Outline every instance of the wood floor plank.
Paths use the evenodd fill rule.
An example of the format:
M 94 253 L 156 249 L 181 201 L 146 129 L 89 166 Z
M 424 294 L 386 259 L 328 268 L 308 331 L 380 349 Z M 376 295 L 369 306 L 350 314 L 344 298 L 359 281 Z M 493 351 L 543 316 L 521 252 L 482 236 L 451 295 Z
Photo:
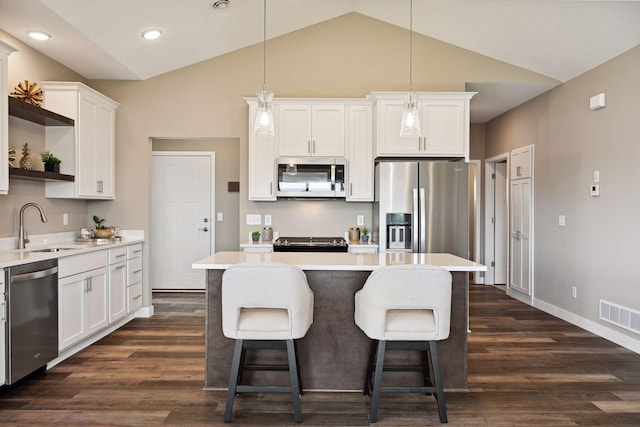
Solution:
M 469 390 L 445 393 L 450 426 L 626 426 L 640 426 L 640 356 L 599 337 L 510 298 L 496 287 L 472 285 L 470 289 L 470 329 L 468 352 Z M 0 396 L 0 424 L 85 426 L 94 425 L 148 426 L 163 425 L 221 426 L 227 392 L 204 390 L 204 294 L 154 294 L 155 316 L 150 319 L 137 319 L 47 372 Z M 370 398 L 359 393 L 331 393 L 307 392 L 302 396 L 303 426 L 367 426 Z M 235 401 L 232 426 L 294 426 L 291 398 L 286 394 L 242 394 Z M 419 394 L 382 394 L 377 426 L 440 426 L 435 398 Z

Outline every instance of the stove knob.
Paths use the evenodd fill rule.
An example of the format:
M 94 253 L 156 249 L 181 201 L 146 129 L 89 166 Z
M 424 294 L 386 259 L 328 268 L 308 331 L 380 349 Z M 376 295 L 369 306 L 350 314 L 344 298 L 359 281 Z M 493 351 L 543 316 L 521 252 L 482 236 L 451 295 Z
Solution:
M 332 242 L 332 245 L 335 246 L 339 243 L 337 241 L 335 238 Z

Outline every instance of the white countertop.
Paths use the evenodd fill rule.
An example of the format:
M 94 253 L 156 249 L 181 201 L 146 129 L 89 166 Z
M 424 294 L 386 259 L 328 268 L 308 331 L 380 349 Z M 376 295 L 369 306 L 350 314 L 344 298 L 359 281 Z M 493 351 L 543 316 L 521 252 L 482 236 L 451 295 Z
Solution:
M 102 250 L 144 242 L 144 231 L 131 230 L 122 232 L 122 238 L 120 242 L 113 242 L 96 244 L 92 242 L 86 242 L 78 241 L 74 233 L 60 233 L 56 235 L 46 235 L 45 239 L 38 236 L 29 237 L 34 242 L 27 245 L 26 249 L 7 249 L 5 241 L 0 247 L 0 268 L 4 268 L 39 261 L 81 254 L 99 250 Z M 34 250 L 51 247 L 70 248 L 57 252 L 34 252 Z
M 272 262 L 296 265 L 303 270 L 369 271 L 385 266 L 402 264 L 407 265 L 417 264 L 442 266 L 450 271 L 487 271 L 486 266 L 448 253 L 367 253 L 363 254 L 347 253 L 289 252 L 260 253 L 238 252 L 219 252 L 215 254 L 193 263 L 192 268 L 197 269 L 225 269 L 233 265 L 241 263 L 268 263 Z

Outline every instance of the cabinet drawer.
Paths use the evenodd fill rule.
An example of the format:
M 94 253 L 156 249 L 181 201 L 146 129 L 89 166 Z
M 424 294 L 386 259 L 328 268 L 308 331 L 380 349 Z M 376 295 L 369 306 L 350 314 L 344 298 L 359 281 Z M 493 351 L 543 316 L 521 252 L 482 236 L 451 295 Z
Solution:
M 132 285 L 142 281 L 142 258 L 135 258 L 127 261 L 128 273 L 128 280 L 127 284 Z
M 142 253 L 142 245 L 140 242 L 139 244 L 135 244 L 133 245 L 127 246 L 127 259 L 129 259 L 141 257 Z
M 138 283 L 134 285 L 127 288 L 128 298 L 128 313 L 132 312 L 142 307 L 142 283 Z
M 58 277 L 61 278 L 103 267 L 107 266 L 108 260 L 108 256 L 107 251 L 103 250 L 80 255 L 60 258 L 58 264 Z
M 109 252 L 109 264 L 112 264 L 123 261 L 126 259 L 127 255 L 127 248 L 125 247 L 120 247 L 118 248 L 111 249 L 107 252 Z

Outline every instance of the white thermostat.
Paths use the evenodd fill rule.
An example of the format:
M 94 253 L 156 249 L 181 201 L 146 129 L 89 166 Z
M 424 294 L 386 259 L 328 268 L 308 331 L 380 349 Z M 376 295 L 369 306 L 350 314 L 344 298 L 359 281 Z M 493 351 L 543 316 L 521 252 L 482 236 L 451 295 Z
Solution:
M 593 197 L 597 197 L 600 195 L 600 191 L 599 184 L 592 184 L 590 187 L 590 195 Z

